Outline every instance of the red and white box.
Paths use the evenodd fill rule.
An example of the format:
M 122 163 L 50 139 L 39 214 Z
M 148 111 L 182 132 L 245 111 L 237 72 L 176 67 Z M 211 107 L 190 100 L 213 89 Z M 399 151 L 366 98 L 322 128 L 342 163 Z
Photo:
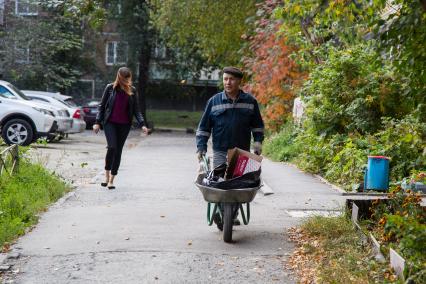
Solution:
M 228 167 L 226 175 L 226 179 L 234 178 L 243 175 L 247 173 L 256 171 L 260 169 L 261 165 L 262 157 L 254 154 L 247 151 L 242 150 L 238 148 L 235 148 L 228 151 Z
M 247 173 L 252 172 L 259 170 L 261 166 L 260 162 L 258 162 L 246 156 L 240 155 L 237 160 L 233 173 L 233 177 L 236 177 L 241 176 Z

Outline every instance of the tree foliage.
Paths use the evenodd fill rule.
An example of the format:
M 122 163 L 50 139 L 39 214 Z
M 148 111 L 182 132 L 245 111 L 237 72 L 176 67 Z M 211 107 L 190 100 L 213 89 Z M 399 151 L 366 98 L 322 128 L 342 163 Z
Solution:
M 155 22 L 162 35 L 166 40 L 168 46 L 174 49 L 186 59 L 183 63 L 189 65 L 189 69 L 199 72 L 200 66 L 212 66 L 239 65 L 241 56 L 238 52 L 243 42 L 242 35 L 246 34 L 249 30 L 247 19 L 255 14 L 255 0 L 228 0 L 224 1 L 190 0 L 186 1 L 176 0 L 163 0 L 159 1 L 152 1 L 157 9 Z
M 108 19 L 116 21 L 121 39 L 127 42 L 129 49 L 127 66 L 134 70 L 138 75 L 136 79 L 139 96 L 141 111 L 146 121 L 146 97 L 149 78 L 149 70 L 152 52 L 157 40 L 157 32 L 153 25 L 151 18 L 153 11 L 149 1 L 133 0 L 122 1 L 118 0 L 109 0 L 110 7 L 120 5 L 120 11 L 117 9 L 109 9 Z
M 278 1 L 268 1 L 258 6 L 257 16 L 254 22 L 255 32 L 248 36 L 247 35 L 248 45 L 247 49 L 248 53 L 243 59 L 245 69 L 250 78 L 246 88 L 253 93 L 261 104 L 265 106 L 264 115 L 265 120 L 269 129 L 274 130 L 279 129 L 287 119 L 292 109 L 292 102 L 295 96 L 294 90 L 299 86 L 306 76 L 292 58 L 291 54 L 296 51 L 296 47 L 288 45 L 285 36 L 279 34 L 278 31 L 282 23 L 272 17 L 272 12 L 277 5 Z
M 79 21 L 83 21 L 84 23 L 88 23 L 91 28 L 99 29 L 105 24 L 106 16 L 106 11 L 104 7 L 106 0 L 45 0 L 41 1 L 38 1 L 41 6 L 53 9 L 62 11 L 62 16 Z
M 51 13 L 50 17 L 31 18 L 11 17 L 9 22 L 10 26 L 6 32 L 3 39 L 6 52 L 9 56 L 5 56 L 4 68 L 5 72 L 4 76 L 7 79 L 28 87 L 46 89 L 63 90 L 71 85 L 80 78 L 82 71 L 88 64 L 81 56 L 82 50 L 82 33 L 79 22 L 72 18 L 63 16 L 63 11 L 61 7 L 52 8 L 48 8 Z M 31 33 L 27 32 L 31 29 Z
M 307 103 L 306 120 L 306 126 L 314 129 L 318 135 L 327 136 L 338 134 L 361 133 L 361 134 L 374 133 L 381 129 L 381 117 L 391 117 L 400 119 L 412 112 L 416 106 L 414 98 L 410 96 L 407 80 L 399 74 L 389 63 L 377 68 L 376 55 L 370 44 L 359 44 L 343 50 L 330 51 L 329 58 L 310 73 L 310 77 L 301 91 Z
M 308 74 L 301 85 L 288 85 L 284 77 L 279 81 L 290 87 L 289 91 L 301 95 L 306 105 L 304 124 L 300 129 L 285 128 L 270 140 L 268 149 L 279 154 L 280 159 L 293 159 L 301 167 L 309 171 L 323 174 L 326 178 L 350 189 L 361 182 L 367 155 L 385 155 L 391 158 L 391 181 L 397 181 L 415 170 L 424 169 L 426 159 L 425 98 L 425 38 L 426 0 L 405 0 L 387 1 L 383 0 L 365 1 L 342 0 L 298 1 L 284 0 L 274 10 L 275 16 L 282 21 L 278 34 L 285 39 L 285 46 L 293 46 L 290 58 Z M 272 99 L 266 102 L 266 110 L 276 102 Z M 261 22 L 268 21 L 268 16 L 261 15 Z M 280 95 L 276 93 L 272 96 L 276 99 Z M 269 30 L 275 27 L 268 23 Z M 289 148 L 296 153 L 288 153 Z M 272 76 L 267 83 L 273 82 Z M 278 151 L 280 147 L 287 151 Z
M 379 20 L 373 26 L 379 40 L 379 52 L 385 53 L 386 59 L 392 62 L 400 72 L 410 79 L 411 92 L 416 96 L 419 103 L 426 104 L 425 96 L 426 88 L 426 0 L 395 0 L 388 8 L 388 13 Z M 388 1 L 382 0 L 373 1 L 380 7 L 385 7 Z M 426 107 L 422 109 L 426 111 Z

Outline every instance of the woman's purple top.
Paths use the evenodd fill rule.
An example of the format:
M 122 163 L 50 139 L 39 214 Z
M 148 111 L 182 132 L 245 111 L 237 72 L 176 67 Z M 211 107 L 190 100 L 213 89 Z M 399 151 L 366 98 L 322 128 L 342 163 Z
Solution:
M 130 124 L 129 111 L 128 113 L 129 103 L 129 95 L 123 91 L 121 90 L 117 90 L 113 108 L 111 115 L 109 119 L 110 122 L 121 124 Z

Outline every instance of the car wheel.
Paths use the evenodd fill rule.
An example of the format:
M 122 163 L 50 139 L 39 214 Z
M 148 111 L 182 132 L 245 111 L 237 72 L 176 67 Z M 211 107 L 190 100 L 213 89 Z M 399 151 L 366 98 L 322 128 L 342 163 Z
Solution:
M 33 129 L 30 124 L 26 121 L 22 119 L 10 119 L 2 128 L 2 137 L 5 142 L 9 145 L 14 144 L 24 145 L 25 146 L 30 144 L 33 140 L 33 136 L 34 134 Z

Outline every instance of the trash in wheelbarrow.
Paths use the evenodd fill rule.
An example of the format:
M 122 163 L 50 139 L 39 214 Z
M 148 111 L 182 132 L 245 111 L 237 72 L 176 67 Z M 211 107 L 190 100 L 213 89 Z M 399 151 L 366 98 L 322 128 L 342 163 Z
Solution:
M 227 168 L 227 164 L 225 163 L 213 169 L 203 180 L 202 184 L 206 186 L 225 190 L 229 189 L 233 189 L 252 188 L 259 187 L 261 182 L 260 177 L 261 173 L 261 169 L 257 170 L 258 171 L 249 172 L 240 176 L 226 180 L 224 179 Z

